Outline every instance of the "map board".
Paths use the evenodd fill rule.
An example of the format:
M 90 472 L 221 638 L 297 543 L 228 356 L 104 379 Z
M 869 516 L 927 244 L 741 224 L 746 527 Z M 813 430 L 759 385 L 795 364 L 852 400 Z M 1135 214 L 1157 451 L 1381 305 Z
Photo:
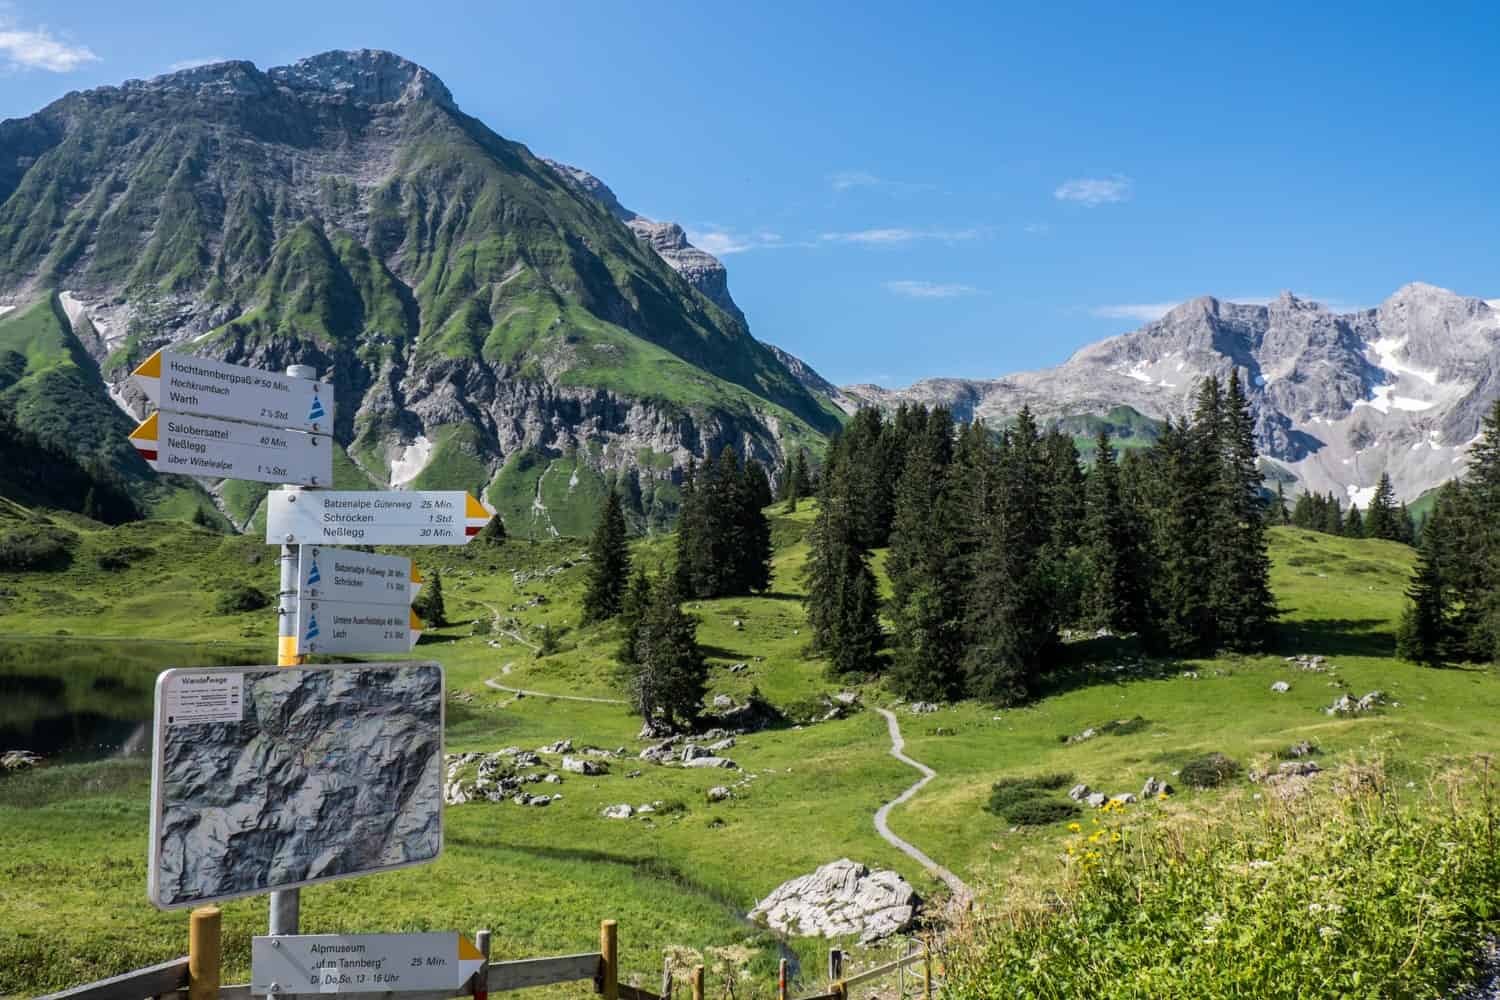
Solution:
M 148 880 L 151 902 L 163 909 L 173 909 L 431 862 L 441 854 L 444 674 L 436 662 L 280 667 L 174 668 L 158 676 L 155 701 Z

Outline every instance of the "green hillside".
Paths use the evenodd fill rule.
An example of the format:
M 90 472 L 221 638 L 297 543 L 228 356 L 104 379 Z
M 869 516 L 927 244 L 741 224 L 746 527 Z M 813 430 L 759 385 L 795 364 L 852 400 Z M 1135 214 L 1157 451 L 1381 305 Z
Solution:
M 1139 792 L 1147 776 L 1169 779 L 1191 755 L 1223 751 L 1245 767 L 1262 766 L 1295 741 L 1317 743 L 1325 768 L 1381 752 L 1394 775 L 1420 775 L 1431 759 L 1495 749 L 1495 734 L 1475 721 L 1500 713 L 1500 680 L 1491 669 L 1426 670 L 1392 660 L 1393 632 L 1413 554 L 1403 546 L 1273 528 L 1273 581 L 1286 621 L 1266 655 L 1177 661 L 1147 659 L 1122 639 L 1077 639 L 1067 646 L 1073 666 L 1039 702 L 1006 711 L 967 701 L 919 717 L 897 708 L 910 753 L 940 775 L 891 819 L 895 830 L 979 890 L 981 907 L 1016 880 L 1043 887 L 1055 876 L 1061 825 L 1019 828 L 984 810 L 995 780 L 1057 771 L 1102 790 Z M 588 948 L 602 916 L 620 918 L 626 970 L 654 976 L 668 944 L 745 969 L 747 994 L 770 993 L 777 947 L 738 916 L 780 882 L 844 855 L 902 872 L 930 900 L 947 890 L 874 834 L 870 815 L 916 777 L 889 756 L 883 719 L 866 710 L 842 719 L 741 737 L 730 754 L 754 779 L 725 804 L 709 805 L 703 792 L 723 776 L 620 761 L 602 778 L 567 777 L 564 800 L 547 810 L 478 802 L 447 810 L 447 852 L 437 865 L 307 890 L 303 899 L 303 928 L 321 931 L 490 926 L 510 957 Z M 558 739 L 638 751 L 637 721 L 621 706 L 517 697 L 483 683 L 606 698 L 624 697 L 613 662 L 614 626 L 577 626 L 584 574 L 577 540 L 540 539 L 411 552 L 425 570 L 442 569 L 451 627 L 434 631 L 417 650 L 448 668 L 450 751 L 540 746 Z M 181 953 L 184 918 L 154 912 L 143 902 L 146 770 L 139 759 L 53 767 L 0 782 L 0 876 L 17 889 L 0 899 L 0 925 L 24 928 L 19 937 L 0 938 L 0 993 L 57 988 Z M 58 517 L 51 527 L 72 534 L 67 568 L 0 576 L 0 636 L 71 634 L 247 644 L 271 656 L 275 616 L 267 610 L 225 616 L 213 611 L 217 593 L 237 582 L 274 591 L 275 565 L 267 546 L 174 524 L 133 524 L 110 530 Z M 771 594 L 691 603 L 713 667 L 709 692 L 742 700 L 757 690 L 795 722 L 822 716 L 836 685 L 807 657 L 800 577 L 813 504 L 774 517 L 776 580 Z M 230 979 L 245 976 L 249 937 L 264 927 L 264 903 L 249 900 L 225 907 Z M 1183 791 L 1169 802 L 1173 816 L 1213 815 L 1254 788 L 1240 781 L 1227 793 Z M 1378 688 L 1398 705 L 1364 717 L 1329 717 L 1322 710 L 1345 690 L 1357 696 Z M 657 801 L 682 804 L 651 819 L 602 820 L 605 805 Z M 145 698 L 155 666 L 123 667 L 122 698 Z M 817 977 L 824 942 L 793 940 L 809 987 Z M 671 537 L 635 542 L 635 555 L 650 567 L 670 558 Z M 1306 673 L 1285 657 L 1325 655 L 1336 673 Z M 534 652 L 542 626 L 561 635 L 561 652 L 539 659 Z M 1132 723 L 1079 744 L 1060 740 L 1116 720 Z M 866 704 L 890 704 L 877 679 L 859 687 Z M 77 943 L 62 962 L 51 942 L 65 932 Z M 1168 806 L 1150 802 L 1130 814 L 1145 823 Z M 15 509 L 0 513 L 0 537 L 21 523 Z

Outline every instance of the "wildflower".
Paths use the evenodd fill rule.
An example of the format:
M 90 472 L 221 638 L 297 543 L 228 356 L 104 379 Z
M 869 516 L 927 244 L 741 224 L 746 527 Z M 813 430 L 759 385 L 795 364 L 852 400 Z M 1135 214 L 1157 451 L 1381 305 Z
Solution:
M 1111 843 L 1119 843 L 1122 838 L 1118 831 L 1112 833 L 1111 838 Z
M 1159 792 L 1157 796 L 1159 801 L 1165 801 L 1168 797 L 1167 792 Z
M 1320 938 L 1326 941 L 1338 936 L 1340 932 L 1338 928 L 1324 925 L 1326 926 L 1320 926 L 1318 931 Z
M 1081 823 L 1073 822 L 1068 825 L 1068 829 L 1070 832 L 1077 833 L 1081 832 Z

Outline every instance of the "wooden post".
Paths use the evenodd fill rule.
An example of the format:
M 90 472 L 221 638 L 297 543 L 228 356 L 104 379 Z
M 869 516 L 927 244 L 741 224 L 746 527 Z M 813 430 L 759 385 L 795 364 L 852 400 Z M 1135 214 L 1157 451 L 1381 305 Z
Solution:
M 205 906 L 194 909 L 190 915 L 188 981 L 189 1000 L 217 1000 L 221 981 L 221 909 L 215 906 Z
M 476 932 L 475 939 L 476 945 L 485 958 L 485 963 L 475 975 L 473 994 L 476 1000 L 487 1000 L 488 995 L 489 965 L 491 953 L 491 932 L 486 929 L 481 929 Z
M 601 992 L 606 1000 L 618 1000 L 618 984 L 619 980 L 617 922 L 611 919 L 602 921 L 600 929 L 600 949 L 603 967 L 603 980 Z
M 702 964 L 693 966 L 691 984 L 692 1000 L 704 1000 L 705 986 L 705 968 Z
M 924 944 L 923 967 L 923 994 L 924 1000 L 932 1000 L 932 962 L 930 942 Z
M 837 982 L 843 978 L 842 972 L 843 962 L 843 953 L 841 949 L 832 947 L 829 951 L 828 962 L 828 977 L 831 982 Z
M 778 1000 L 787 1000 L 787 987 L 788 965 L 787 959 L 783 958 L 779 961 L 778 978 Z
M 674 987 L 671 958 L 667 955 L 664 959 L 662 982 L 660 996 L 664 1000 L 671 1000 Z

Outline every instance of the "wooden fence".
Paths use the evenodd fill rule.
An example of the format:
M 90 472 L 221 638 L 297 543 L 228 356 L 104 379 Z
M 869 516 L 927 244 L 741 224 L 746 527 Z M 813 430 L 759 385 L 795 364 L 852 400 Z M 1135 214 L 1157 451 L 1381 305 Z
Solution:
M 600 924 L 600 951 L 560 956 L 495 962 L 489 961 L 491 932 L 478 930 L 475 942 L 488 961 L 459 991 L 361 993 L 358 1000 L 453 1000 L 456 996 L 487 1000 L 489 994 L 587 980 L 592 981 L 594 992 L 609 1000 L 670 1000 L 673 992 L 670 968 L 664 973 L 660 994 L 619 982 L 618 922 L 607 919 Z M 221 985 L 220 909 L 210 906 L 196 909 L 191 913 L 188 956 L 38 998 L 38 1000 L 253 1000 L 250 984 Z M 918 962 L 924 963 L 924 1000 L 932 1000 L 932 964 L 925 946 L 922 951 L 848 977 L 832 975 L 831 991 L 799 1000 L 848 1000 L 850 988 L 891 974 Z M 705 1000 L 705 966 L 697 965 L 691 970 L 691 1000 Z M 778 999 L 787 1000 L 787 962 L 782 960 L 778 982 Z M 277 1000 L 292 1000 L 292 995 L 280 994 Z

